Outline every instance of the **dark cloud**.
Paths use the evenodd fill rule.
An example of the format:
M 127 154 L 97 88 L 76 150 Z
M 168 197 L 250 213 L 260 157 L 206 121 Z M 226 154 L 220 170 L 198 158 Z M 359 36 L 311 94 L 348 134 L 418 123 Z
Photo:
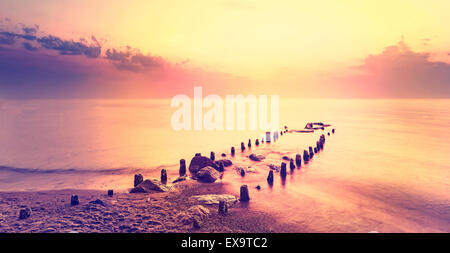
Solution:
M 82 41 L 78 42 L 66 40 L 63 40 L 55 36 L 49 35 L 37 39 L 36 41 L 43 47 L 47 49 L 59 51 L 58 52 L 63 55 L 84 55 L 90 58 L 97 58 L 101 53 L 101 47 L 99 44 L 89 45 Z
M 11 45 L 15 43 L 15 38 L 14 34 L 13 34 L 6 32 L 0 32 L 0 44 L 7 45 Z
M 149 55 L 145 55 L 141 53 L 138 49 L 134 49 L 128 46 L 123 50 L 111 49 L 107 49 L 105 53 L 105 58 L 113 62 L 113 65 L 118 69 L 122 70 L 126 70 L 134 72 L 143 72 L 151 70 L 155 68 L 161 67 L 165 65 L 166 63 L 164 59 L 160 57 L 157 57 Z
M 24 48 L 29 51 L 35 51 L 39 48 L 33 46 L 31 43 L 27 42 L 24 42 L 22 43 Z

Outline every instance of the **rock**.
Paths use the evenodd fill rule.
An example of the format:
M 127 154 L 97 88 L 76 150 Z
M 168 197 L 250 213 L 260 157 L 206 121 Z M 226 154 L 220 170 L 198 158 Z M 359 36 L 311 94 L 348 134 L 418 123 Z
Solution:
M 240 171 L 240 174 L 242 177 L 245 176 L 245 169 L 242 168 Z
M 228 206 L 230 206 L 236 202 L 237 202 L 237 198 L 235 196 L 227 194 L 207 194 L 203 195 L 199 195 L 191 196 L 190 198 L 191 200 L 197 202 L 195 203 L 206 205 L 219 204 L 219 202 L 223 200 L 223 201 L 227 202 Z
M 216 161 L 216 163 L 219 162 L 223 163 L 224 168 L 225 167 L 228 167 L 232 165 L 233 164 L 231 160 L 226 159 L 223 159 Z
M 110 189 L 109 191 L 108 189 L 107 195 L 111 197 L 111 195 L 112 197 L 114 193 L 112 189 Z
M 94 200 L 96 201 L 90 201 L 89 204 L 96 204 L 100 205 L 105 206 L 104 202 L 102 200 L 98 199 Z
M 201 153 L 196 153 L 195 156 L 201 156 Z
M 277 171 L 280 171 L 281 167 L 273 164 L 270 164 L 268 165 L 270 169 Z
M 218 170 L 219 172 L 223 172 L 224 171 L 224 167 L 223 162 L 217 161 L 216 163 L 218 166 Z
M 32 212 L 30 208 L 26 207 L 21 209 L 20 208 L 19 215 L 19 219 L 25 219 L 31 216 L 31 212 Z
M 185 159 L 181 159 L 180 162 L 180 166 L 179 173 L 180 177 L 184 176 L 186 173 L 186 164 Z
M 301 164 L 302 159 L 300 154 L 296 154 L 295 161 L 298 168 L 299 166 L 300 168 Z
M 130 193 L 149 193 L 153 191 L 161 192 L 165 192 L 169 191 L 174 187 L 171 185 L 163 184 L 157 180 L 153 179 L 152 180 L 148 179 L 146 181 L 145 179 L 142 183 L 130 190 Z
M 332 131 L 333 135 L 335 133 L 335 129 L 333 127 Z
M 143 176 L 140 174 L 135 174 L 134 179 L 134 187 L 135 187 L 141 183 L 143 182 Z
M 261 161 L 266 158 L 262 155 L 251 154 L 249 157 L 251 160 L 256 161 Z
M 182 176 L 181 176 L 174 180 L 172 183 L 177 183 L 183 181 L 184 181 L 188 178 L 187 177 L 186 175 Z
M 240 196 L 239 200 L 242 202 L 248 202 L 250 200 L 249 193 L 247 185 L 242 185 L 240 189 Z
M 226 157 L 226 154 L 224 153 L 221 154 L 222 157 Z
M 286 163 L 282 162 L 281 165 L 280 175 L 283 179 L 286 178 L 287 173 L 286 168 Z
M 216 153 L 212 152 L 210 154 L 210 158 L 213 162 L 215 159 L 215 154 Z
M 201 205 L 196 205 L 191 207 L 187 210 L 178 215 L 178 217 L 184 225 L 187 225 L 192 224 L 194 227 L 199 228 L 203 223 L 205 219 L 209 216 L 210 212 L 207 208 Z
M 218 213 L 222 215 L 226 215 L 228 212 L 228 205 L 226 201 L 222 200 L 219 201 Z
M 189 166 L 189 171 L 193 174 L 195 174 L 201 169 L 208 166 L 214 168 L 214 169 L 218 169 L 218 167 L 210 158 L 202 156 L 196 156 L 192 158 L 192 159 Z
M 210 166 L 206 166 L 206 167 L 201 168 L 195 175 L 198 181 L 206 183 L 212 183 L 216 181 L 220 176 L 220 173 L 214 168 Z
M 241 151 L 244 151 L 245 150 L 245 146 L 243 142 L 241 142 Z
M 167 173 L 166 169 L 162 169 L 161 172 L 161 183 L 166 184 L 167 182 Z
M 292 158 L 290 161 L 290 169 L 292 170 L 296 168 L 294 162 Z
M 79 200 L 77 195 L 72 195 L 71 198 L 71 204 L 72 206 L 77 205 L 79 204 Z
M 261 188 L 260 184 L 259 186 L 258 184 L 255 188 L 258 190 L 262 189 Z
M 330 136 L 330 133 L 328 131 L 327 135 Z
M 233 147 L 231 147 L 231 155 L 234 156 L 235 154 L 235 148 Z
M 288 161 L 291 159 L 287 156 L 283 156 L 282 159 Z

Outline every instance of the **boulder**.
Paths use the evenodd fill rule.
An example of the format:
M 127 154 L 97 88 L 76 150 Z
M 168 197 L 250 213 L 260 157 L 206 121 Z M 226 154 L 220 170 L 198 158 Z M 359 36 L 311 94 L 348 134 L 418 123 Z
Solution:
M 102 200 L 98 199 L 94 200 L 96 201 L 90 201 L 89 204 L 91 204 L 105 206 L 104 202 Z
M 291 159 L 287 156 L 283 156 L 282 159 L 288 161 Z
M 205 219 L 209 216 L 210 212 L 207 208 L 201 205 L 196 205 L 189 208 L 189 209 L 184 212 L 183 212 L 178 215 L 178 219 L 185 225 L 190 225 L 191 223 L 194 227 L 199 228 L 203 223 Z
M 210 158 L 202 156 L 196 156 L 192 158 L 192 159 L 189 166 L 189 170 L 192 174 L 196 174 L 199 170 L 205 167 L 209 166 L 215 169 L 218 169 L 218 167 Z
M 249 157 L 251 160 L 256 161 L 261 161 L 266 158 L 262 155 L 251 154 Z
M 216 181 L 220 176 L 220 173 L 214 168 L 210 166 L 206 166 L 206 167 L 201 168 L 195 175 L 198 181 L 206 183 L 212 183 Z
M 21 209 L 20 208 L 19 215 L 19 219 L 25 219 L 31 216 L 31 212 L 32 212 L 30 208 L 26 207 Z
M 114 193 L 112 189 L 111 189 L 107 191 L 107 195 L 111 197 L 111 195 L 112 197 Z
M 161 192 L 165 192 L 169 191 L 174 187 L 171 185 L 167 184 L 163 184 L 159 181 L 154 179 L 151 180 L 147 179 L 148 180 L 144 180 L 142 183 L 130 190 L 130 193 L 149 193 L 153 191 Z
M 217 161 L 216 160 L 216 164 L 220 162 L 222 163 L 224 167 L 228 167 L 232 165 L 233 164 L 231 160 L 226 159 L 222 159 Z
M 221 154 L 222 157 L 226 157 L 226 154 L 224 153 Z
M 235 196 L 227 194 L 206 194 L 204 195 L 195 195 L 190 197 L 190 200 L 196 202 L 196 203 L 206 205 L 219 204 L 220 201 L 224 201 L 227 202 L 228 206 L 230 206 L 237 202 L 237 198 Z

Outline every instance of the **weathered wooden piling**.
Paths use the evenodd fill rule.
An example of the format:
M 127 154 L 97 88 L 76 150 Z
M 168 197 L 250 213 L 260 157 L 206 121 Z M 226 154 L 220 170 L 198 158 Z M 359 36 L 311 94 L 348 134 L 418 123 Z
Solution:
M 71 198 L 71 202 L 70 202 L 72 206 L 77 205 L 79 204 L 79 200 L 78 195 L 72 195 Z
M 226 201 L 224 200 L 220 200 L 219 202 L 218 213 L 222 215 L 226 215 L 228 212 L 228 205 Z
M 111 195 L 112 197 L 114 193 L 112 189 L 111 189 L 107 191 L 107 195 L 111 197 Z
M 266 138 L 265 139 L 267 143 L 270 143 L 271 141 L 271 132 L 266 132 Z
M 143 182 L 143 178 L 142 174 L 135 174 L 134 179 L 134 187 L 135 187 L 141 183 Z
M 235 154 L 235 148 L 233 147 L 231 147 L 231 155 L 234 156 Z
M 268 175 L 267 180 L 269 184 L 273 184 L 274 177 L 273 172 L 274 171 L 270 170 Z
M 303 156 L 305 164 L 309 162 L 309 154 L 307 150 L 304 150 Z
M 299 166 L 300 168 L 301 164 L 302 159 L 300 154 L 296 154 L 295 161 L 298 168 Z
M 327 135 L 330 136 L 330 135 L 329 131 Z
M 286 178 L 287 172 L 286 167 L 286 163 L 284 162 L 281 163 L 280 175 L 283 179 Z
M 314 155 L 314 153 L 312 148 L 310 145 L 309 149 L 309 153 L 310 159 L 312 159 Z
M 259 144 L 259 139 L 256 139 L 255 144 L 257 147 Z
M 215 159 L 215 154 L 216 153 L 212 152 L 210 154 L 210 158 L 213 162 Z
M 280 135 L 282 136 L 283 135 L 283 131 L 280 131 Z
M 247 185 L 242 185 L 240 189 L 240 198 L 239 200 L 243 202 L 248 202 L 250 200 L 249 193 Z
M 295 163 L 294 165 L 294 160 L 292 159 L 290 159 L 290 169 L 292 170 L 296 168 Z
M 251 143 L 251 139 L 249 139 L 248 142 L 248 147 L 251 148 L 252 144 Z
M 245 149 L 245 147 L 244 142 L 241 142 L 241 151 L 244 151 Z
M 333 135 L 335 133 L 335 129 L 333 127 L 332 131 Z
M 317 153 L 317 147 L 314 147 L 314 153 Z
M 161 182 L 164 184 L 168 183 L 167 182 L 167 173 L 166 169 L 162 169 L 161 172 Z
M 179 174 L 180 176 L 184 176 L 186 173 L 186 164 L 185 159 L 181 159 L 180 162 Z

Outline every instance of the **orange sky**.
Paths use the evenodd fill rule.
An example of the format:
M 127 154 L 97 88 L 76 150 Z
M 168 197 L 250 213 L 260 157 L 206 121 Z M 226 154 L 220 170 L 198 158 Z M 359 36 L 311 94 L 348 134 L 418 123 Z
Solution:
M 415 1 L 411 0 L 385 1 L 261 1 L 240 0 L 152 1 L 133 1 L 129 3 L 122 1 L 59 1 L 55 0 L 23 1 L 4 0 L 0 4 L 0 17 L 7 17 L 16 22 L 21 22 L 27 25 L 38 24 L 40 31 L 67 39 L 75 39 L 92 35 L 107 40 L 102 48 L 117 48 L 127 45 L 138 49 L 145 55 L 159 56 L 174 64 L 183 62 L 184 69 L 229 76 L 253 87 L 264 87 L 268 92 L 275 82 L 283 84 L 286 88 L 302 90 L 311 85 L 319 86 L 318 92 L 325 92 L 329 87 L 319 88 L 323 82 L 332 82 L 330 78 L 360 72 L 353 67 L 362 65 L 368 55 L 381 54 L 386 47 L 397 44 L 403 38 L 413 52 L 427 52 L 429 61 L 449 62 L 450 31 L 447 27 L 450 1 Z

